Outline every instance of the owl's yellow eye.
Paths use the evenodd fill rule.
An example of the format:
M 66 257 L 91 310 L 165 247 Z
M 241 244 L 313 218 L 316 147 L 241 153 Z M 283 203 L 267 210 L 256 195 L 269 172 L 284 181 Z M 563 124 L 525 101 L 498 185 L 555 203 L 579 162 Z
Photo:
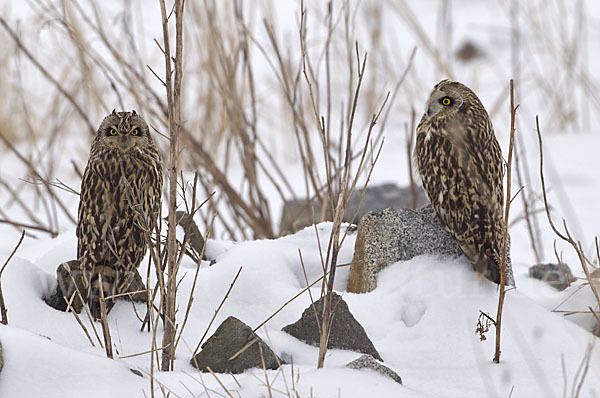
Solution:
M 134 129 L 129 133 L 132 135 L 137 136 L 139 134 L 139 130 L 140 129 L 136 128 Z
M 117 135 L 117 131 L 113 128 L 112 127 L 109 131 L 109 135 L 113 136 Z
M 452 99 L 450 97 L 446 96 L 442 98 L 441 97 L 440 103 L 445 106 L 448 106 L 452 104 Z

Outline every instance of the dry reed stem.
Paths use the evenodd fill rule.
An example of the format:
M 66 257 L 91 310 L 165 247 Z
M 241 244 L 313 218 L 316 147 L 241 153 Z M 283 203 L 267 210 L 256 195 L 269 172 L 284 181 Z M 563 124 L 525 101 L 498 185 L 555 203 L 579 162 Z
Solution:
M 264 373 L 265 380 L 267 388 L 269 394 L 269 398 L 273 397 L 272 389 L 271 388 L 271 384 L 269 380 L 265 362 L 264 358 L 263 347 L 262 349 L 262 344 L 259 343 L 259 349 L 261 360 L 262 366 Z
M 2 131 L 0 131 L 0 140 L 8 147 L 11 152 L 15 154 L 20 161 L 28 167 L 33 176 L 39 180 L 44 181 L 44 179 L 38 171 L 32 161 L 22 154 L 17 149 L 11 142 L 7 140 Z M 54 201 L 54 203 L 58 204 L 66 217 L 75 224 L 76 222 L 64 203 L 56 195 L 52 190 L 49 185 L 45 184 L 47 193 Z M 55 232 L 53 236 L 54 237 L 58 234 Z
M 177 348 L 188 320 L 194 298 L 193 295 L 196 286 L 200 268 L 200 263 L 204 255 L 205 250 L 207 241 L 209 237 L 209 233 L 214 222 L 216 215 L 213 216 L 211 223 L 211 227 L 209 227 L 205 237 L 203 246 L 199 255 L 199 260 L 196 265 L 196 269 L 193 282 L 191 287 L 183 323 L 178 336 L 175 343 L 175 351 Z M 241 271 L 242 267 L 241 266 L 235 278 L 230 287 L 230 289 L 226 295 L 227 297 L 229 293 Z M 193 199 L 195 196 L 195 188 L 194 190 Z
M 104 345 L 95 326 L 95 322 L 83 297 L 80 291 L 76 288 L 74 293 L 76 293 L 79 299 L 82 304 L 82 307 L 85 312 L 94 332 L 96 338 L 100 346 L 104 349 Z M 73 286 L 77 286 L 75 279 L 72 274 L 70 267 L 67 270 L 70 279 Z
M 244 352 L 254 344 L 260 340 L 260 337 L 256 336 L 258 337 L 255 337 L 248 342 L 240 349 L 235 353 L 228 359 L 229 361 L 233 360 L 243 353 Z
M 536 264 L 541 264 L 541 259 L 540 254 L 541 244 L 539 241 L 539 231 L 537 227 L 537 220 L 536 213 L 530 209 L 530 204 L 527 197 L 532 195 L 521 195 L 523 207 L 524 215 L 531 244 L 532 250 L 535 256 Z M 524 179 L 522 175 L 519 151 L 515 149 L 515 166 L 517 177 L 517 181 L 520 186 L 531 186 L 531 179 L 527 171 L 528 169 L 527 165 L 526 152 L 523 152 L 523 158 L 526 181 L 524 184 Z M 517 144 L 521 145 L 521 140 L 517 139 Z M 537 249 L 539 245 L 540 249 Z
M 325 275 L 320 277 L 317 279 L 312 283 L 292 297 L 292 298 L 288 300 L 279 308 L 265 320 L 258 325 L 257 327 L 253 328 L 253 332 L 255 332 L 263 326 L 274 317 L 289 304 L 292 302 L 301 295 L 326 277 L 326 273 Z
M 311 306 L 315 315 L 315 321 L 316 321 L 319 332 L 320 334 L 321 332 L 321 324 L 316 308 L 314 304 L 314 300 L 312 294 L 312 293 L 309 288 L 308 292 L 311 303 Z M 300 260 L 306 285 L 308 286 L 309 284 L 307 275 L 306 270 L 302 256 L 301 250 L 302 249 L 298 248 L 298 252 Z
M 20 49 L 32 63 L 57 90 L 69 101 L 81 118 L 86 124 L 91 134 L 95 134 L 95 130 L 90 121 L 86 113 L 75 100 L 71 94 L 64 89 L 63 85 L 56 80 L 47 70 L 31 53 L 24 45 L 15 31 L 10 28 L 4 18 L 0 17 L 0 23 Z
M 508 229 L 510 208 L 512 200 L 511 195 L 511 180 L 512 160 L 514 144 L 515 128 L 516 110 L 519 105 L 515 106 L 514 99 L 514 84 L 512 78 L 510 81 L 510 108 L 511 116 L 510 133 L 509 150 L 507 162 L 507 182 L 506 197 L 504 221 L 505 227 L 503 234 L 503 245 L 502 258 L 500 266 L 500 282 L 498 306 L 495 324 L 495 352 L 493 360 L 496 364 L 500 362 L 501 348 L 501 335 L 502 319 L 504 300 L 506 292 L 506 277 L 505 273 L 506 267 L 506 261 L 508 238 Z
M 352 138 L 352 132 L 360 90 L 362 83 L 366 66 L 367 54 L 365 53 L 362 63 L 358 49 L 358 43 L 356 43 L 356 57 L 358 68 L 358 79 L 353 97 L 347 128 L 343 173 L 340 183 L 340 190 L 337 199 L 334 215 L 333 225 L 328 248 L 327 263 L 329 266 L 329 276 L 327 282 L 327 292 L 323 304 L 323 313 L 322 317 L 323 321 L 321 329 L 319 351 L 317 367 L 322 368 L 324 363 L 333 315 L 332 309 L 333 287 L 338 254 L 341 247 L 340 236 L 340 230 L 343 218 L 349 198 L 356 182 L 356 175 L 350 191 L 348 185 L 350 177 Z M 328 178 L 329 197 L 333 200 L 333 187 L 331 183 L 331 178 Z M 366 149 L 366 144 L 361 161 L 361 166 L 365 155 Z M 327 152 L 327 145 L 324 143 L 324 152 Z
M 99 287 L 100 295 L 99 299 L 100 305 L 101 318 L 100 320 L 102 328 L 104 341 L 104 347 L 108 358 L 113 359 L 113 354 L 111 337 L 107 317 L 107 312 L 104 294 L 102 275 L 101 273 L 98 273 L 99 279 L 98 278 L 100 289 Z
M 73 292 L 70 301 L 66 296 L 62 296 L 67 305 L 67 309 L 72 312 L 77 322 L 84 332 L 89 341 L 94 348 L 96 346 L 95 345 L 87 329 L 79 317 L 77 313 L 73 308 L 71 304 L 76 295 L 76 292 Z
M 203 334 L 196 347 L 192 355 L 195 357 L 211 326 L 222 307 L 227 299 L 235 284 L 241 272 L 243 267 L 240 266 L 236 274 L 225 295 L 221 301 L 219 305 L 215 311 Z
M 212 369 L 208 366 L 207 365 L 207 369 L 210 373 L 215 379 L 222 388 L 227 394 L 230 398 L 233 398 L 232 394 L 229 391 L 221 381 Z

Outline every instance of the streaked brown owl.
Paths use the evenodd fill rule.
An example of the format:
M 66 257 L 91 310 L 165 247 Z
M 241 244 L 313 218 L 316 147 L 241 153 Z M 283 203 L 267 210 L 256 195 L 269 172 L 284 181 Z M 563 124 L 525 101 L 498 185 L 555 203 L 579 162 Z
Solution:
M 504 228 L 503 211 L 503 157 L 488 114 L 481 102 L 472 90 L 458 82 L 443 80 L 435 86 L 427 102 L 425 112 L 418 126 L 414 158 L 426 192 L 437 214 L 445 227 L 452 235 L 468 260 L 473 264 L 474 269 L 491 281 L 500 283 L 500 262 L 502 257 Z
M 92 314 L 96 319 L 100 319 L 99 284 L 99 275 L 102 275 L 104 297 L 125 292 L 131 283 L 139 265 L 147 251 L 151 234 L 157 221 L 160 207 L 163 176 L 161 156 L 151 136 L 147 123 L 135 112 L 117 112 L 113 111 L 101 123 L 94 138 L 82 182 L 76 233 L 78 240 L 78 256 L 88 282 L 88 305 Z M 116 300 L 112 298 L 105 303 L 109 312 Z

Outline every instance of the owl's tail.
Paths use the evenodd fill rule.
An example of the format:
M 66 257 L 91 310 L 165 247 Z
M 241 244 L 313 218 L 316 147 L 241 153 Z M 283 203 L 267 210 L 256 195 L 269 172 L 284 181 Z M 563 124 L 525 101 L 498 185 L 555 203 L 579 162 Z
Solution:
M 491 257 L 484 253 L 482 253 L 479 257 L 477 261 L 473 264 L 474 270 L 481 274 L 487 279 L 497 284 L 500 284 L 500 267 L 498 263 L 495 258 Z

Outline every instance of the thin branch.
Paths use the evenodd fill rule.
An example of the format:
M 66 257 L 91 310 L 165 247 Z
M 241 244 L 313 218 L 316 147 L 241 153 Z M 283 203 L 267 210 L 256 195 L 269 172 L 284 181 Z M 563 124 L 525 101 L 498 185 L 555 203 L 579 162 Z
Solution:
M 1 278 L 3 273 L 20 246 L 25 236 L 25 231 L 23 230 L 20 238 L 17 244 L 5 262 L 0 270 L 0 307 L 1 319 L 0 323 L 7 325 L 8 323 L 8 318 L 7 313 L 8 311 L 6 307 L 4 297 L 2 291 Z

